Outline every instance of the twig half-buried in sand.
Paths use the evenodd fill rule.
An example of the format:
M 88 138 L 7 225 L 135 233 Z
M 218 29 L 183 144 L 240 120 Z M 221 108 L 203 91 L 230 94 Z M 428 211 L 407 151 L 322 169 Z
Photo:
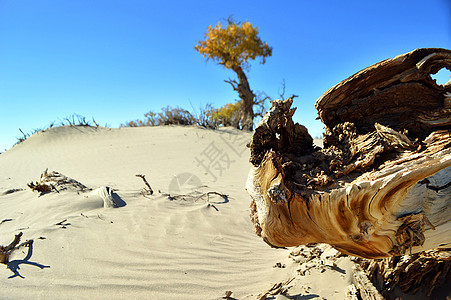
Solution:
M 20 191 L 24 190 L 22 189 L 18 189 L 12 188 L 14 189 L 9 189 L 1 193 L 0 192 L 0 196 L 2 196 L 14 193 Z
M 14 219 L 7 218 L 7 219 L 2 220 L 0 223 L 0 225 L 6 222 L 13 221 Z
M 65 219 L 53 225 L 60 226 L 61 226 L 60 228 L 64 229 L 68 228 L 66 227 L 72 224 L 68 222 L 67 223 L 67 219 Z
M 66 219 L 63 220 L 55 224 L 55 225 L 59 226 L 64 224 L 62 223 L 64 223 L 68 220 Z
M 206 200 L 209 204 L 210 197 L 208 196 L 213 195 L 217 195 L 223 198 L 224 199 L 224 203 L 228 202 L 228 195 L 213 191 L 212 191 L 205 193 L 197 197 L 195 200 L 196 201 L 206 196 L 207 196 L 207 200 Z
M 147 187 L 147 189 L 144 189 L 145 192 L 151 195 L 153 194 L 153 191 L 150 185 L 147 180 L 146 181 L 145 175 L 137 174 L 136 177 L 138 177 L 142 178 L 142 179 Z
M 228 195 L 219 193 L 214 191 L 210 191 L 212 192 L 208 192 L 201 195 L 194 201 L 196 201 L 200 199 L 205 196 L 207 196 L 207 198 L 206 202 L 208 203 L 207 207 L 212 207 L 217 211 L 219 211 L 217 207 L 214 204 L 210 203 L 210 195 L 217 195 L 223 198 L 224 200 L 223 204 L 228 202 Z
M 283 282 L 279 282 L 273 285 L 270 289 L 265 292 L 258 295 L 256 299 L 261 300 L 266 300 L 268 296 L 273 296 L 282 294 L 282 295 L 286 294 L 288 290 L 288 285 L 296 278 L 292 277 Z
M 163 195 L 168 197 L 171 200 L 179 199 L 192 198 L 194 199 L 194 202 L 196 202 L 206 196 L 207 196 L 207 198 L 206 202 L 209 202 L 209 196 L 212 195 L 217 195 L 223 198 L 224 199 L 224 203 L 227 203 L 228 201 L 228 195 L 213 191 L 203 193 L 197 196 L 193 195 L 185 194 L 176 194 L 172 195 L 168 193 L 165 193 L 159 190 L 159 193 Z
M 213 191 L 208 192 L 200 194 L 201 195 L 183 194 L 178 195 L 176 194 L 172 195 L 168 193 L 165 193 L 161 191 L 159 191 L 159 193 L 165 196 L 170 200 L 176 200 L 181 199 L 186 201 L 188 199 L 193 200 L 191 201 L 196 202 L 201 199 L 205 197 L 207 197 L 208 198 L 204 201 L 209 205 L 206 207 L 212 207 L 217 211 L 219 211 L 216 206 L 211 203 L 210 200 L 210 195 L 217 195 L 223 198 L 225 200 L 224 201 L 220 203 L 226 203 L 230 200 L 228 200 L 228 195 Z
M 18 249 L 21 247 L 30 246 L 33 242 L 33 240 L 29 240 L 17 246 L 17 244 L 19 244 L 21 237 L 24 234 L 21 232 L 15 236 L 14 240 L 7 246 L 1 246 L 0 244 L 0 263 L 7 263 L 9 262 L 9 258 L 11 254 L 13 251 Z

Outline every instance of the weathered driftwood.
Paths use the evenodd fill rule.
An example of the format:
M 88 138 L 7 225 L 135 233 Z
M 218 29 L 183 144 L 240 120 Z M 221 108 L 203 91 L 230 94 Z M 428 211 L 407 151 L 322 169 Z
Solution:
M 345 300 L 359 300 L 359 293 L 355 285 L 353 284 L 352 284 L 347 287 L 345 295 Z
M 417 293 L 422 293 L 423 297 L 430 297 L 436 288 L 444 285 L 449 280 L 451 272 L 451 249 L 442 249 L 438 250 L 431 250 L 419 253 L 397 257 L 386 258 L 377 260 L 371 260 L 361 259 L 360 263 L 362 267 L 369 276 L 369 278 L 377 287 L 386 298 L 394 298 L 390 296 L 399 288 L 403 293 L 420 295 Z
M 357 265 L 353 267 L 353 284 L 358 292 L 360 299 L 365 300 L 385 300 L 382 296 L 366 275 L 359 265 Z
M 120 206 L 119 204 L 113 196 L 113 194 L 112 196 L 113 191 L 110 187 L 106 186 L 102 186 L 94 191 L 95 194 L 102 198 L 104 204 L 104 208 L 116 208 Z
M 54 191 L 57 192 L 65 190 L 72 190 L 76 192 L 83 192 L 92 190 L 81 183 L 58 172 L 54 171 L 49 172 L 47 168 L 41 175 L 39 181 L 28 183 L 28 187 L 34 191 L 40 192 L 40 196 L 41 195 Z
M 29 240 L 19 245 L 18 245 L 23 234 L 21 231 L 19 234 L 15 235 L 14 239 L 10 244 L 6 246 L 1 246 L 0 244 L 0 263 L 7 263 L 9 262 L 9 258 L 13 251 L 18 249 L 21 247 L 25 247 L 31 245 L 33 242 L 33 240 Z
M 442 49 L 418 49 L 409 53 L 381 62 L 361 71 L 333 87 L 320 98 L 315 105 L 325 126 L 324 149 L 313 146 L 313 140 L 304 126 L 293 123 L 292 119 L 295 109 L 291 107 L 294 98 L 273 101 L 271 109 L 257 126 L 250 143 L 252 165 L 246 187 L 252 198 L 251 217 L 257 233 L 270 245 L 276 247 L 294 246 L 310 243 L 328 243 L 345 253 L 368 258 L 379 258 L 413 253 L 439 247 L 451 247 L 451 149 L 451 108 L 450 104 L 451 84 L 437 85 L 430 75 L 443 67 L 451 68 L 451 51 Z

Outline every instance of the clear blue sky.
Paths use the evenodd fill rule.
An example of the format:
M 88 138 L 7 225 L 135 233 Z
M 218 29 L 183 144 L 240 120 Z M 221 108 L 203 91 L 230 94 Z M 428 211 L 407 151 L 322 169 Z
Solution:
M 306 1 L 302 0 L 288 1 L 215 1 L 65 0 L 0 0 L 0 152 L 12 146 L 20 135 L 19 128 L 27 132 L 76 113 L 94 119 L 102 125 L 107 123 L 114 128 L 129 120 L 140 118 L 149 110 L 159 111 L 165 105 L 180 106 L 191 110 L 191 102 L 196 109 L 210 102 L 217 107 L 239 98 L 224 79 L 234 78 L 235 74 L 211 61 L 207 62 L 192 47 L 202 38 L 208 26 L 232 15 L 236 20 L 249 21 L 260 28 L 260 37 L 273 47 L 273 54 L 264 66 L 254 61 L 248 75 L 253 91 L 263 91 L 272 97 L 279 96 L 282 80 L 286 81 L 286 95 L 300 95 L 294 102 L 299 107 L 294 120 L 306 125 L 312 136 L 319 136 L 324 127 L 316 120 L 315 100 L 329 88 L 356 72 L 376 62 L 422 47 L 434 47 L 451 48 L 451 0 Z

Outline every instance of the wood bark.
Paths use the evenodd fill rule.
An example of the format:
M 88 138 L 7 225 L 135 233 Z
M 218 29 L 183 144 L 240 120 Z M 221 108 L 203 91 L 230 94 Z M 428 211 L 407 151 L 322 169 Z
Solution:
M 291 121 L 296 108 L 292 108 L 293 98 L 273 101 L 272 107 L 255 129 L 250 145 L 252 165 L 246 187 L 252 198 L 250 215 L 257 233 L 272 247 L 284 247 L 312 243 L 328 243 L 344 253 L 367 258 L 380 258 L 413 253 L 440 247 L 451 247 L 451 107 L 451 84 L 439 85 L 429 76 L 444 67 L 451 69 L 451 50 L 429 48 L 415 50 L 406 54 L 380 62 L 357 73 L 333 87 L 317 100 L 315 106 L 325 127 L 324 148 L 314 147 L 312 138 L 305 127 Z
M 358 294 L 362 300 L 385 300 L 369 279 L 361 268 L 360 266 L 356 265 L 353 269 L 353 278 L 354 284 L 358 293 Z
M 360 264 L 365 271 L 369 278 L 387 299 L 392 299 L 398 288 L 403 293 L 421 295 L 425 298 L 433 297 L 433 292 L 438 288 L 445 285 L 450 278 L 451 270 L 451 249 L 441 249 L 439 250 L 431 250 L 419 253 L 397 257 L 393 257 L 375 260 L 371 260 L 361 259 Z

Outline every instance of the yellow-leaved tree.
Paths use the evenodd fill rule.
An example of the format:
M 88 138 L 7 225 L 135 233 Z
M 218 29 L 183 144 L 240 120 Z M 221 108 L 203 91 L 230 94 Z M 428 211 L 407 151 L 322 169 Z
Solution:
M 215 124 L 220 124 L 224 126 L 232 126 L 239 129 L 240 121 L 240 113 L 242 106 L 242 100 L 237 102 L 227 104 L 218 109 L 214 109 L 211 116 L 212 120 Z
M 272 48 L 267 43 L 262 41 L 258 35 L 259 33 L 258 28 L 247 22 L 235 22 L 232 18 L 228 18 L 226 27 L 220 21 L 214 28 L 210 25 L 205 35 L 205 41 L 199 41 L 194 49 L 207 58 L 217 62 L 225 67 L 234 71 L 238 77 L 238 82 L 235 80 L 226 80 L 239 95 L 242 101 L 241 110 L 241 123 L 243 129 L 252 130 L 254 114 L 253 107 L 256 102 L 256 96 L 250 88 L 248 80 L 244 70 L 249 70 L 249 60 L 254 60 L 260 56 L 263 65 L 268 57 L 272 55 Z

